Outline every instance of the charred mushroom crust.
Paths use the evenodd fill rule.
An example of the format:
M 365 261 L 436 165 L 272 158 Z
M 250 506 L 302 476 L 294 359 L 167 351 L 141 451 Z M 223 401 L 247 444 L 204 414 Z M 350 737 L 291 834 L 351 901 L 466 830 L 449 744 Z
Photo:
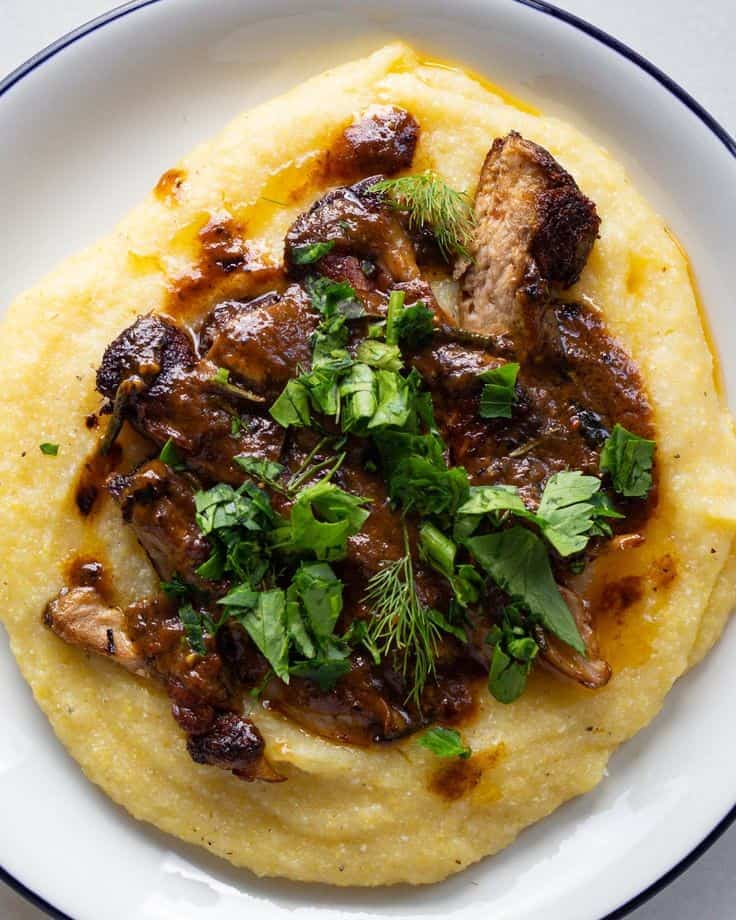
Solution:
M 194 491 L 220 483 L 240 485 L 246 476 L 234 458 L 244 453 L 279 462 L 292 472 L 316 446 L 317 436 L 309 430 L 284 431 L 267 411 L 285 383 L 310 365 L 313 336 L 320 319 L 305 288 L 305 276 L 314 273 L 349 283 L 369 314 L 383 316 L 391 291 L 403 290 L 408 304 L 423 300 L 435 313 L 436 332 L 429 343 L 408 343 L 404 360 L 421 374 L 434 402 L 437 423 L 452 464 L 464 465 L 473 484 L 511 483 L 534 504 L 550 474 L 567 469 L 597 472 L 601 443 L 617 420 L 635 421 L 643 437 L 651 434 L 650 412 L 636 368 L 591 310 L 560 297 L 580 277 L 601 224 L 594 205 L 549 152 L 515 132 L 494 141 L 482 167 L 475 202 L 476 228 L 471 263 L 455 267 L 461 286 L 459 326 L 441 310 L 420 267 L 423 241 L 412 238 L 400 214 L 371 190 L 377 179 L 411 167 L 420 129 L 412 114 L 394 107 L 375 107 L 343 131 L 327 158 L 330 176 L 352 182 L 329 190 L 291 225 L 285 237 L 284 274 L 289 283 L 249 301 L 222 301 L 191 331 L 166 316 L 142 315 L 106 348 L 97 375 L 97 389 L 118 414 L 117 424 L 130 423 L 156 453 L 170 441 L 186 467 L 180 471 L 155 458 L 109 477 L 107 488 L 163 581 L 181 578 L 208 610 L 230 588 L 228 580 L 210 581 L 197 573 L 213 549 L 195 521 Z M 267 760 L 264 740 L 254 723 L 240 712 L 242 690 L 259 686 L 263 701 L 309 731 L 342 743 L 364 745 L 398 738 L 437 718 L 450 725 L 472 713 L 474 684 L 489 667 L 488 629 L 508 601 L 499 591 L 489 593 L 487 610 L 475 610 L 467 625 L 467 643 L 448 633 L 438 645 L 436 669 L 419 706 L 408 701 L 400 678 L 387 660 L 376 664 L 361 651 L 353 651 L 346 674 L 328 691 L 302 676 L 286 684 L 270 675 L 268 665 L 241 625 L 232 621 L 207 640 L 204 654 L 192 655 L 174 601 L 158 596 L 125 609 L 109 604 L 93 583 L 64 588 L 45 610 L 44 623 L 62 639 L 164 685 L 193 761 L 227 770 L 244 780 L 282 780 Z M 336 567 L 346 586 L 341 627 L 367 615 L 361 589 L 384 562 L 402 556 L 401 512 L 389 502 L 386 485 L 357 438 L 348 437 L 336 485 L 371 499 L 370 515 Z M 589 605 L 569 587 L 569 573 L 561 568 L 557 579 L 587 650 L 584 657 L 548 634 L 539 636 L 545 666 L 590 689 L 604 685 L 612 672 L 599 655 Z M 479 374 L 516 357 L 523 362 L 513 418 L 483 419 L 478 415 Z M 416 588 L 426 605 L 446 610 L 451 597 L 447 581 L 417 557 Z M 301 248 L 329 242 L 328 251 L 308 266 L 295 255 Z M 213 377 L 226 370 L 230 389 L 213 386 Z M 288 508 L 288 497 L 271 495 L 276 510 Z

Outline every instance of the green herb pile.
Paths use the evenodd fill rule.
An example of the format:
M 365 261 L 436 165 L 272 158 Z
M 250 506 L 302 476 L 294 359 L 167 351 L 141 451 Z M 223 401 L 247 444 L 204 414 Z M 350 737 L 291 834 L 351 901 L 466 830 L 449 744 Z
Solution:
M 217 603 L 219 614 L 199 608 L 197 591 L 177 578 L 163 587 L 180 601 L 179 613 L 191 651 L 204 655 L 208 641 L 230 619 L 242 624 L 278 678 L 288 683 L 292 675 L 309 678 L 328 691 L 348 671 L 351 649 L 361 645 L 377 664 L 387 659 L 404 680 L 408 700 L 421 710 L 422 691 L 435 672 L 439 644 L 446 635 L 466 643 L 473 616 L 482 616 L 488 593 L 502 591 L 508 602 L 488 630 L 490 694 L 505 704 L 519 698 L 547 632 L 583 656 L 586 646 L 554 580 L 551 557 L 582 567 L 590 539 L 612 535 L 611 521 L 622 516 L 613 505 L 609 491 L 629 499 L 646 497 L 651 486 L 654 444 L 616 425 L 600 453 L 600 478 L 575 471 L 558 472 L 548 480 L 536 508 L 527 507 L 517 489 L 508 485 L 471 486 L 464 467 L 447 465 L 447 450 L 435 422 L 432 398 L 417 370 L 405 367 L 401 346 L 426 343 L 434 335 L 434 313 L 422 302 L 406 306 L 404 292 L 391 292 L 385 319 L 369 323 L 351 285 L 312 274 L 304 283 L 320 322 L 312 340 L 312 366 L 289 381 L 268 411 L 283 428 L 311 428 L 322 437 L 297 471 L 253 455 L 236 458 L 249 478 L 238 489 L 222 483 L 195 495 L 197 524 L 212 546 L 211 556 L 196 572 L 201 579 L 234 585 Z M 364 600 L 371 614 L 338 634 L 344 586 L 332 565 L 346 557 L 349 538 L 360 531 L 370 513 L 370 501 L 341 489 L 331 480 L 346 458 L 343 450 L 347 437 L 365 439 L 369 461 L 381 475 L 404 527 L 404 555 L 384 564 L 365 586 Z M 465 196 L 452 191 L 433 173 L 381 182 L 374 191 L 434 232 L 444 253 L 466 256 L 473 216 Z M 513 418 L 520 365 L 510 362 L 480 374 L 478 415 L 486 419 Z M 415 563 L 417 556 L 447 580 L 452 599 L 446 611 L 426 606 L 415 588 Z M 442 756 L 469 756 L 457 733 L 439 728 L 425 734 L 419 742 Z M 291 258 L 300 266 L 315 263 L 335 245 L 330 241 L 294 248 Z M 266 488 L 288 498 L 288 516 L 275 513 Z M 366 336 L 348 349 L 350 324 L 357 319 L 366 326 Z M 160 458 L 176 469 L 181 463 L 171 443 L 165 446 Z M 224 369 L 212 382 L 224 388 L 233 387 Z M 416 524 L 416 546 L 411 545 L 408 517 Z
M 553 577 L 549 554 L 580 559 L 592 537 L 611 535 L 610 520 L 620 518 L 599 478 L 571 470 L 549 478 L 536 509 L 527 508 L 514 486 L 471 486 L 464 468 L 447 464 L 445 446 L 435 423 L 432 399 L 416 369 L 406 369 L 400 346 L 430 340 L 434 329 L 433 313 L 421 302 L 405 307 L 403 292 L 391 293 L 386 318 L 367 326 L 367 335 L 349 352 L 348 324 L 364 314 L 353 287 L 314 275 L 305 284 L 321 320 L 312 341 L 312 368 L 289 381 L 269 412 L 284 427 L 309 427 L 324 434 L 299 469 L 291 473 L 278 463 L 245 454 L 236 459 L 249 478 L 238 489 L 222 483 L 195 495 L 197 524 L 212 546 L 211 556 L 196 572 L 201 579 L 235 585 L 217 602 L 218 616 L 197 607 L 197 593 L 177 579 L 163 587 L 181 599 L 180 616 L 192 652 L 205 654 L 207 641 L 229 618 L 242 624 L 278 678 L 288 683 L 291 675 L 310 678 L 327 691 L 348 671 L 350 650 L 361 644 L 377 664 L 388 658 L 406 682 L 407 698 L 420 708 L 423 687 L 434 676 L 438 646 L 444 634 L 466 642 L 470 611 L 481 609 L 490 586 L 502 589 L 509 601 L 486 636 L 490 654 L 489 691 L 504 704 L 520 696 L 546 630 L 583 656 L 586 648 Z M 372 617 L 354 622 L 343 635 L 336 632 L 343 604 L 343 584 L 331 564 L 345 558 L 349 538 L 360 531 L 370 513 L 369 502 L 338 487 L 331 479 L 344 461 L 343 447 L 347 435 L 367 439 L 392 501 L 404 519 L 404 556 L 386 563 L 367 583 L 364 597 Z M 650 487 L 654 445 L 617 425 L 602 449 L 600 467 L 613 491 L 625 497 L 645 497 Z M 519 364 L 509 363 L 482 374 L 479 413 L 484 418 L 512 417 Z M 417 555 L 446 579 L 453 595 L 448 611 L 427 607 L 416 592 L 414 569 Z M 288 517 L 274 512 L 266 487 L 290 498 Z M 413 552 L 405 519 L 411 515 L 418 523 L 418 540 Z M 169 443 L 160 458 L 177 469 L 181 462 Z M 446 737 L 425 736 L 425 747 L 448 745 Z

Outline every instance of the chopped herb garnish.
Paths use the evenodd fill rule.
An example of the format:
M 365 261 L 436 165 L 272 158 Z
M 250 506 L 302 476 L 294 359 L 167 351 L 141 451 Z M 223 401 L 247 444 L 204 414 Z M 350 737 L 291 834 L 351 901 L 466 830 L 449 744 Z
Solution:
M 283 533 L 284 538 L 278 545 L 281 551 L 312 554 L 319 560 L 336 560 L 345 557 L 348 537 L 359 532 L 370 513 L 365 507 L 368 500 L 345 491 L 324 479 L 314 485 L 303 489 L 298 495 L 292 507 L 289 525 L 276 533 L 277 541 Z
M 398 346 L 371 339 L 366 339 L 360 343 L 356 352 L 357 360 L 371 367 L 395 372 L 401 370 L 403 364 L 403 360 Z
M 185 603 L 180 606 L 178 613 L 189 646 L 194 653 L 201 655 L 206 655 L 205 634 L 208 633 L 214 635 L 219 625 L 214 623 L 210 616 L 205 612 L 201 612 L 195 609 L 191 603 Z
M 510 362 L 498 367 L 484 371 L 477 376 L 485 383 L 481 393 L 479 409 L 479 415 L 484 418 L 511 418 L 516 381 L 520 367 L 517 362 Z
M 180 577 L 176 572 L 169 581 L 160 581 L 161 590 L 166 594 L 173 597 L 179 596 L 180 597 L 188 595 L 192 589 Z
M 490 693 L 502 703 L 510 703 L 517 699 L 524 690 L 529 673 L 539 650 L 539 646 L 534 637 L 529 634 L 520 610 L 513 605 L 504 610 L 501 626 L 492 627 L 486 641 L 494 646 L 489 673 L 488 684 Z
M 284 591 L 279 589 L 259 592 L 253 609 L 240 619 L 240 621 L 277 676 L 287 684 L 289 681 L 288 652 L 289 641 L 286 625 L 286 604 Z
M 175 471 L 180 471 L 187 468 L 184 463 L 175 446 L 172 438 L 169 438 L 165 443 L 162 448 L 159 455 L 159 459 L 170 467 Z
M 311 244 L 296 246 L 292 247 L 290 253 L 293 263 L 297 265 L 302 265 L 314 263 L 330 252 L 335 247 L 335 240 L 330 240 Z
M 399 337 L 399 319 L 403 312 L 404 308 L 405 292 L 395 290 L 390 293 L 387 309 L 385 333 L 385 340 L 388 345 L 398 345 Z
M 238 435 L 242 430 L 244 426 L 242 421 L 240 417 L 234 414 L 231 419 L 231 435 L 234 437 Z
M 485 569 L 502 590 L 531 615 L 533 619 L 581 654 L 585 654 L 585 647 L 571 613 L 554 581 L 548 557 L 541 539 L 528 530 L 518 525 L 506 530 L 467 539 L 466 545 L 479 564 Z
M 438 174 L 428 170 L 421 174 L 379 181 L 370 189 L 384 196 L 392 205 L 408 214 L 411 229 L 429 228 L 432 232 L 443 255 L 447 259 L 457 256 L 470 258 L 469 248 L 473 236 L 474 218 L 472 203 L 468 196 L 451 188 Z
M 212 382 L 220 384 L 225 384 L 229 383 L 230 376 L 230 372 L 227 368 L 219 367 L 215 373 L 212 378 Z
M 429 750 L 437 756 L 445 758 L 456 758 L 466 759 L 471 756 L 471 748 L 465 745 L 460 734 L 457 730 L 436 726 L 427 731 L 419 737 L 418 743 Z
M 350 661 L 343 657 L 337 658 L 325 658 L 321 657 L 297 662 L 290 667 L 290 674 L 309 679 L 318 684 L 320 690 L 325 691 L 332 689 L 339 679 L 350 671 Z
M 278 489 L 282 488 L 279 481 L 285 471 L 285 467 L 277 462 L 253 455 L 245 455 L 241 454 L 234 458 L 236 463 L 247 473 L 255 478 L 259 481 L 264 482 Z
M 399 341 L 404 342 L 413 347 L 418 347 L 427 343 L 434 333 L 434 314 L 421 300 L 405 308 L 398 318 L 396 323 Z
M 445 467 L 418 456 L 408 456 L 399 461 L 389 479 L 389 493 L 391 498 L 399 502 L 406 511 L 414 511 L 423 515 L 430 514 L 436 515 L 453 514 L 467 500 L 469 492 L 468 475 L 463 467 Z
M 425 559 L 448 580 L 453 590 L 457 602 L 463 609 L 469 604 L 477 602 L 484 590 L 484 580 L 474 567 L 468 564 L 454 565 L 458 548 L 457 544 L 432 524 L 424 523 L 419 532 L 419 546 L 421 555 Z M 466 641 L 466 634 L 461 629 L 445 629 L 454 634 L 462 641 Z
M 569 556 L 584 549 L 596 526 L 610 536 L 610 527 L 599 518 L 622 518 L 621 514 L 615 511 L 600 492 L 601 482 L 597 477 L 584 475 L 579 472 L 561 472 L 551 476 L 545 487 L 535 519 L 540 525 L 544 535 L 561 556 Z
M 537 512 L 528 511 L 515 487 L 501 485 L 474 487 L 470 489 L 470 498 L 460 509 L 461 515 L 475 515 L 490 514 L 496 524 L 501 522 L 505 514 L 512 514 L 535 523 L 549 542 L 561 556 L 568 556 L 583 551 L 592 535 L 611 535 L 611 530 L 605 519 L 623 517 L 613 507 L 605 494 L 600 492 L 601 482 L 597 477 L 586 476 L 579 472 L 564 471 L 553 475 L 547 482 Z
M 54 443 L 46 442 L 42 442 L 39 446 L 40 451 L 45 455 L 52 456 L 56 456 L 59 451 L 59 445 Z
M 611 434 L 605 442 L 600 457 L 600 469 L 602 473 L 609 473 L 614 490 L 625 497 L 646 497 L 652 485 L 652 470 L 655 447 L 655 442 L 641 437 L 629 431 L 619 424 L 615 424 Z
M 323 276 L 311 276 L 304 282 L 313 307 L 328 318 L 340 314 L 350 319 L 357 318 L 364 315 L 364 308 L 353 287 L 346 281 L 337 282 Z
M 286 428 L 291 426 L 298 427 L 307 427 L 311 421 L 311 413 L 309 401 L 309 392 L 303 383 L 299 378 L 293 378 L 288 381 L 284 389 L 269 410 L 271 415 L 276 422 Z

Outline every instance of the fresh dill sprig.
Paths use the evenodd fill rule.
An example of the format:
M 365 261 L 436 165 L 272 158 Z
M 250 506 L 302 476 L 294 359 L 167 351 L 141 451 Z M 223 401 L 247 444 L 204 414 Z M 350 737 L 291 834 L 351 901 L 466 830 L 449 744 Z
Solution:
M 420 174 L 391 179 L 382 180 L 371 186 L 371 190 L 385 196 L 396 208 L 407 211 L 410 227 L 417 230 L 427 226 L 433 233 L 444 258 L 455 256 L 470 258 L 469 248 L 472 238 L 475 221 L 472 202 L 466 193 L 454 190 L 435 172 L 428 170 Z
M 368 626 L 368 635 L 382 657 L 396 656 L 403 677 L 411 685 L 407 698 L 419 706 L 423 689 L 428 679 L 434 676 L 440 630 L 432 618 L 429 608 L 422 603 L 416 592 L 412 559 L 406 527 L 404 531 L 405 554 L 399 559 L 386 564 L 369 579 L 364 599 L 371 611 L 372 616 Z

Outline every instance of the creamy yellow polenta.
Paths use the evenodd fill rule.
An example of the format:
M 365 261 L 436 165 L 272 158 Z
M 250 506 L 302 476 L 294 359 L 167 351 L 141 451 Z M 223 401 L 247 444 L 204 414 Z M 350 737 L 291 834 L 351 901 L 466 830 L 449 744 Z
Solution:
M 684 258 L 655 214 L 608 153 L 568 123 L 515 108 L 462 72 L 425 65 L 408 46 L 395 43 L 364 59 L 329 72 L 240 117 L 177 166 L 185 181 L 163 183 L 172 194 L 152 194 L 103 241 L 65 263 L 12 305 L 0 333 L 5 366 L 0 401 L 0 543 L 3 569 L 0 612 L 21 670 L 60 739 L 88 776 L 133 815 L 261 874 L 346 885 L 434 882 L 509 844 L 521 830 L 600 781 L 611 752 L 655 716 L 674 681 L 716 641 L 736 597 L 736 565 L 730 557 L 736 530 L 736 450 L 731 421 L 714 386 L 714 370 Z M 476 719 L 463 730 L 475 753 L 455 777 L 436 777 L 445 766 L 413 740 L 362 750 L 315 738 L 277 715 L 256 708 L 252 715 L 266 739 L 269 759 L 289 780 L 279 785 L 248 784 L 217 768 L 191 762 L 163 690 L 60 641 L 40 624 L 43 607 L 62 585 L 64 561 L 77 552 L 105 551 L 121 604 L 156 588 L 152 568 L 116 509 L 105 505 L 86 523 L 73 506 L 73 485 L 96 436 L 82 425 L 85 415 L 100 406 L 93 375 L 106 344 L 142 311 L 171 309 L 171 294 L 197 263 L 197 232 L 212 215 L 234 216 L 264 261 L 280 259 L 283 234 L 297 213 L 322 190 L 311 182 L 315 164 L 348 122 L 372 103 L 394 103 L 412 112 L 423 129 L 414 168 L 433 167 L 455 187 L 472 190 L 490 142 L 513 128 L 549 149 L 597 204 L 602 232 L 574 295 L 594 304 L 642 370 L 657 425 L 660 501 L 641 548 L 603 557 L 592 567 L 592 581 L 643 575 L 641 597 L 613 622 L 601 624 L 603 650 L 616 669 L 609 686 L 594 692 L 564 683 L 538 669 L 521 699 L 507 707 L 484 695 Z M 242 279 L 234 272 L 220 287 L 199 292 L 198 309 L 224 295 L 237 296 Z M 37 448 L 42 440 L 61 444 L 58 457 L 43 456 Z M 655 577 L 665 556 L 675 578 Z M 442 783 L 456 798 L 436 794 Z

